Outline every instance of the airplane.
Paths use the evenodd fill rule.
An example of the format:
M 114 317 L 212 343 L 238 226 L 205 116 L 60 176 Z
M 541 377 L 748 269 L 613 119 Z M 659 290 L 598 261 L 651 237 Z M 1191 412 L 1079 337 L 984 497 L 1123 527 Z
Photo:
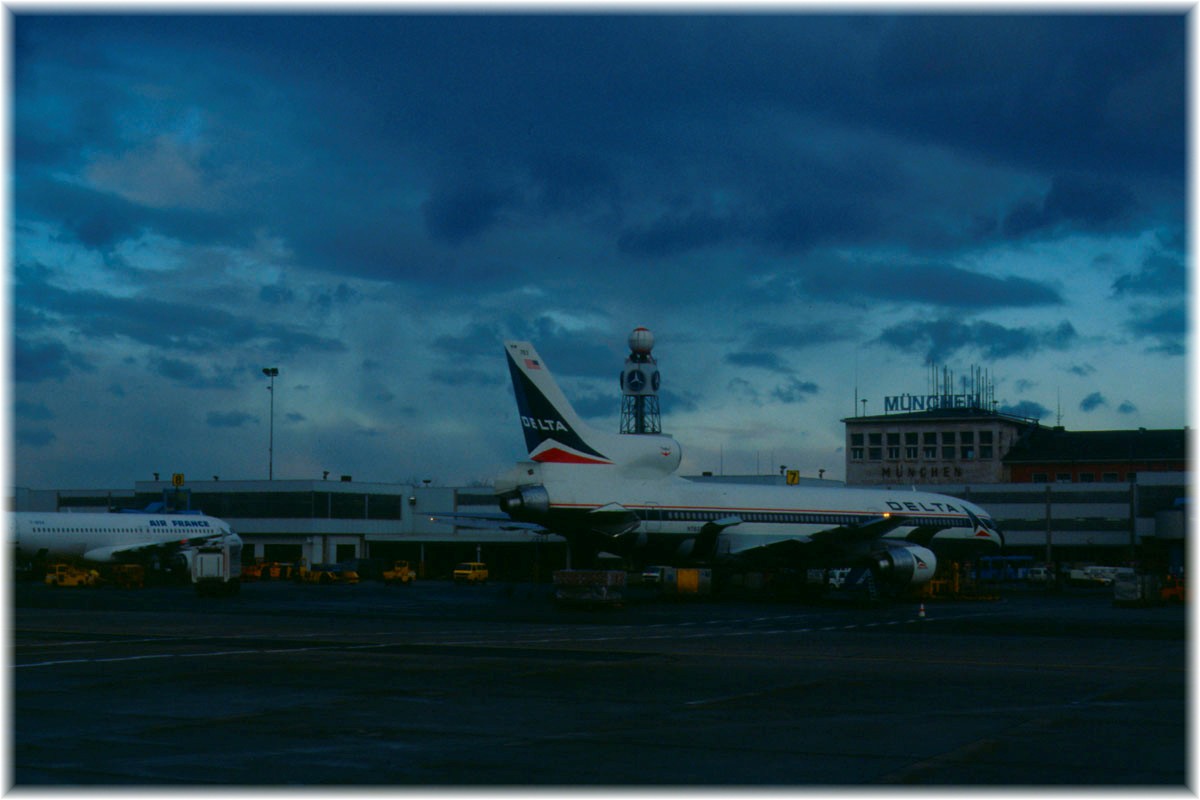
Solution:
M 135 562 L 167 567 L 181 558 L 190 564 L 189 554 L 203 544 L 221 541 L 240 549 L 241 540 L 223 520 L 200 514 L 107 513 L 11 512 L 10 517 L 10 539 L 16 550 L 17 562 L 31 561 L 44 563 L 53 560 L 79 560 L 98 563 Z
M 559 388 L 544 360 L 530 342 L 506 341 L 505 348 L 529 458 L 496 480 L 495 491 L 502 515 L 475 515 L 474 526 L 525 530 L 562 536 L 584 559 L 601 551 L 634 558 L 646 563 L 739 562 L 743 565 L 868 567 L 879 588 L 916 587 L 930 580 L 937 568 L 936 550 L 945 553 L 987 551 L 1003 546 L 1003 537 L 989 513 L 972 503 L 941 494 L 864 488 L 719 484 L 691 481 L 677 474 L 682 458 L 679 442 L 665 434 L 609 434 L 583 423 Z M 456 524 L 471 527 L 459 514 Z

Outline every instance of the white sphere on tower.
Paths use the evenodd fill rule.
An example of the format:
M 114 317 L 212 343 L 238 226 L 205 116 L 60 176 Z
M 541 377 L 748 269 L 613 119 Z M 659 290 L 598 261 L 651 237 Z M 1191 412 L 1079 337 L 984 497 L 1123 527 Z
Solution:
M 632 331 L 629 337 L 629 346 L 632 352 L 639 355 L 649 355 L 654 345 L 654 337 L 650 330 L 644 327 L 639 326 Z

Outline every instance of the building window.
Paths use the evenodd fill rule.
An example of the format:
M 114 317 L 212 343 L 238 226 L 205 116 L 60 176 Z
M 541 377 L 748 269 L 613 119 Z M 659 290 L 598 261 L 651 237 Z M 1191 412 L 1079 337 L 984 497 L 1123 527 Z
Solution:
M 989 460 L 993 458 L 993 449 L 991 445 L 985 445 L 981 444 L 979 450 L 981 459 L 985 460 Z
M 979 443 L 982 445 L 989 445 L 993 444 L 993 432 L 989 430 L 990 431 L 979 431 Z
M 906 432 L 904 436 L 905 438 L 905 457 L 909 460 L 916 460 L 918 457 L 919 447 L 918 449 L 919 435 L 915 432 Z
M 1119 474 L 1115 472 L 1106 472 L 1102 474 L 1102 482 L 1119 482 Z
M 899 460 L 900 454 L 900 437 L 899 433 L 887 433 L 887 452 L 889 460 Z
M 1056 473 L 1056 482 L 1061 483 L 1068 483 L 1072 482 L 1072 477 L 1070 473 Z
M 923 450 L 924 458 L 928 460 L 936 460 L 937 456 L 937 434 L 932 432 L 925 432 L 923 435 Z
M 882 433 L 869 433 L 868 436 L 869 444 L 872 446 L 882 446 Z
M 1094 482 L 1095 478 L 1095 474 L 1091 472 L 1080 472 L 1079 475 L 1079 482 L 1089 483 Z
M 882 459 L 882 447 L 870 447 L 868 450 L 869 456 L 869 460 L 877 461 Z
M 1036 472 L 1031 474 L 1031 481 L 1034 483 L 1048 483 L 1048 477 L 1047 473 L 1042 473 Z
M 953 446 L 942 446 L 942 456 L 943 460 L 954 460 L 955 458 L 956 448 Z
M 941 435 L 941 439 L 943 444 L 956 444 L 956 436 L 955 432 L 951 431 L 944 431 Z

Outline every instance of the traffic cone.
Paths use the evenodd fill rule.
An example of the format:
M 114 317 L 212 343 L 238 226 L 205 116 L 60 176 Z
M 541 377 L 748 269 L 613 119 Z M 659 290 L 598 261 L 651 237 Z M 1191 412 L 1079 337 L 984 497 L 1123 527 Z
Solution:
M 922 602 L 919 607 L 918 616 L 920 618 L 925 618 L 926 616 L 925 608 Z

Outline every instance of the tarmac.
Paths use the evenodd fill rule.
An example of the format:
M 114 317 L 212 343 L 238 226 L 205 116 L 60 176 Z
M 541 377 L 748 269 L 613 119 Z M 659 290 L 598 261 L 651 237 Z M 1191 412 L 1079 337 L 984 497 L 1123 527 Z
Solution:
M 672 601 L 633 592 L 624 608 L 589 611 L 555 608 L 549 585 L 500 582 L 478 587 L 431 580 L 404 587 L 368 582 L 352 586 L 247 583 L 235 598 L 198 598 L 189 587 L 68 589 L 18 583 L 13 591 L 11 621 L 11 781 L 21 787 L 458 787 L 501 790 L 516 787 L 877 787 L 884 786 L 1181 788 L 1188 786 L 1187 613 L 1182 607 L 1114 608 L 1108 590 L 1068 590 L 1057 595 L 1012 588 L 995 601 L 925 603 L 893 602 L 869 607 L 700 598 Z

